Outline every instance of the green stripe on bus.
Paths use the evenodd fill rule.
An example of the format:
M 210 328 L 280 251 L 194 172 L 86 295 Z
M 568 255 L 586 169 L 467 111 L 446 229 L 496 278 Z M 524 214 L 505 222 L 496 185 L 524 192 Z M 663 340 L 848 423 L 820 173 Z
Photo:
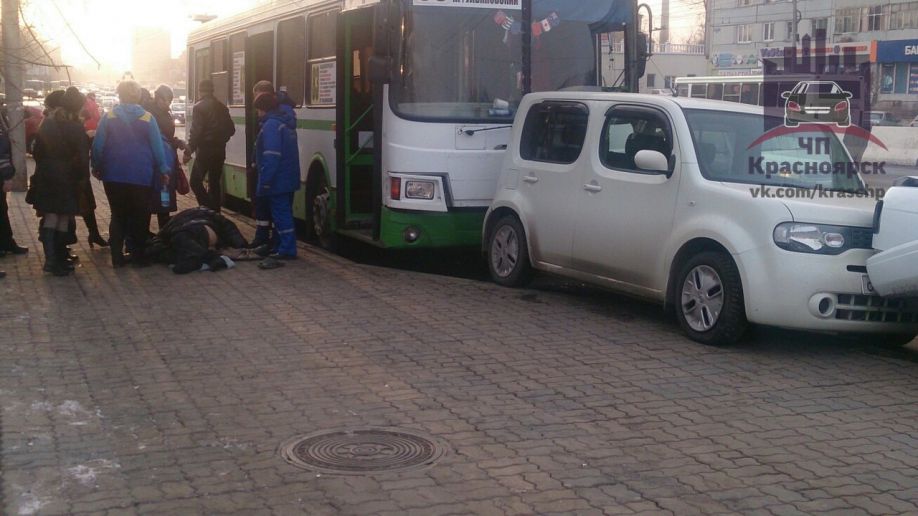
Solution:
M 307 130 L 333 131 L 335 126 L 335 121 L 328 120 L 309 119 L 305 120 L 297 120 L 297 128 Z M 232 117 L 233 122 L 237 125 L 245 125 L 245 117 Z

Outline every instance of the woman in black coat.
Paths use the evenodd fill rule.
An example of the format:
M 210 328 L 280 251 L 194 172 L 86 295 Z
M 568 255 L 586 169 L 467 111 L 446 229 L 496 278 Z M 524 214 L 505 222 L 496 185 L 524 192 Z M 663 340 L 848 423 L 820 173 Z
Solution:
M 45 255 L 44 270 L 57 276 L 67 275 L 74 269 L 68 260 L 67 239 L 74 223 L 74 216 L 80 213 L 79 184 L 87 179 L 89 174 L 89 156 L 88 139 L 79 116 L 85 97 L 75 88 L 71 87 L 64 93 L 55 92 L 48 96 L 45 102 L 48 112 L 39 129 L 33 154 L 36 164 L 27 199 L 41 218 L 39 232 Z

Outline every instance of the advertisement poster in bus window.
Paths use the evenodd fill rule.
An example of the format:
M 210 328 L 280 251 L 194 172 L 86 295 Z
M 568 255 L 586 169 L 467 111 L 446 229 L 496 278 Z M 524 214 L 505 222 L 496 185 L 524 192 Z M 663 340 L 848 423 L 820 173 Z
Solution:
M 521 0 L 413 0 L 413 6 L 455 7 L 518 10 L 522 9 Z
M 330 62 L 316 63 L 312 64 L 311 75 L 311 90 L 310 103 L 316 105 L 332 105 L 336 104 L 336 80 L 337 74 L 335 61 L 328 61 Z
M 244 105 L 245 101 L 244 71 L 245 67 L 245 51 L 238 51 L 233 53 L 232 58 L 232 105 Z

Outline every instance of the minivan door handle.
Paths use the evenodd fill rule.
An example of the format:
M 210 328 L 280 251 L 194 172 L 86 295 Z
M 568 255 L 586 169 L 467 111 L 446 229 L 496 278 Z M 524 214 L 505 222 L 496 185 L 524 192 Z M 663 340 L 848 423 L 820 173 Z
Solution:
M 523 177 L 523 181 L 529 183 L 534 184 L 538 182 L 539 178 L 535 176 L 531 175 L 528 175 Z
M 597 184 L 589 183 L 583 185 L 584 189 L 585 190 L 591 192 L 601 192 L 603 187 Z

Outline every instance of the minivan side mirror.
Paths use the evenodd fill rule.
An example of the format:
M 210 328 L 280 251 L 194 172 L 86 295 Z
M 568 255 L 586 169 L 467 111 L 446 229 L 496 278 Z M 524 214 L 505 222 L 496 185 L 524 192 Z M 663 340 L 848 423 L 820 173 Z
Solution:
M 781 93 L 781 98 L 783 99 L 787 99 L 789 98 L 791 93 L 787 91 Z
M 653 150 L 641 150 L 636 153 L 634 160 L 636 167 L 643 171 L 665 174 L 669 175 L 669 161 L 663 153 Z
M 851 98 L 853 97 L 853 93 L 851 92 L 846 91 L 845 93 L 845 97 L 850 99 Z

